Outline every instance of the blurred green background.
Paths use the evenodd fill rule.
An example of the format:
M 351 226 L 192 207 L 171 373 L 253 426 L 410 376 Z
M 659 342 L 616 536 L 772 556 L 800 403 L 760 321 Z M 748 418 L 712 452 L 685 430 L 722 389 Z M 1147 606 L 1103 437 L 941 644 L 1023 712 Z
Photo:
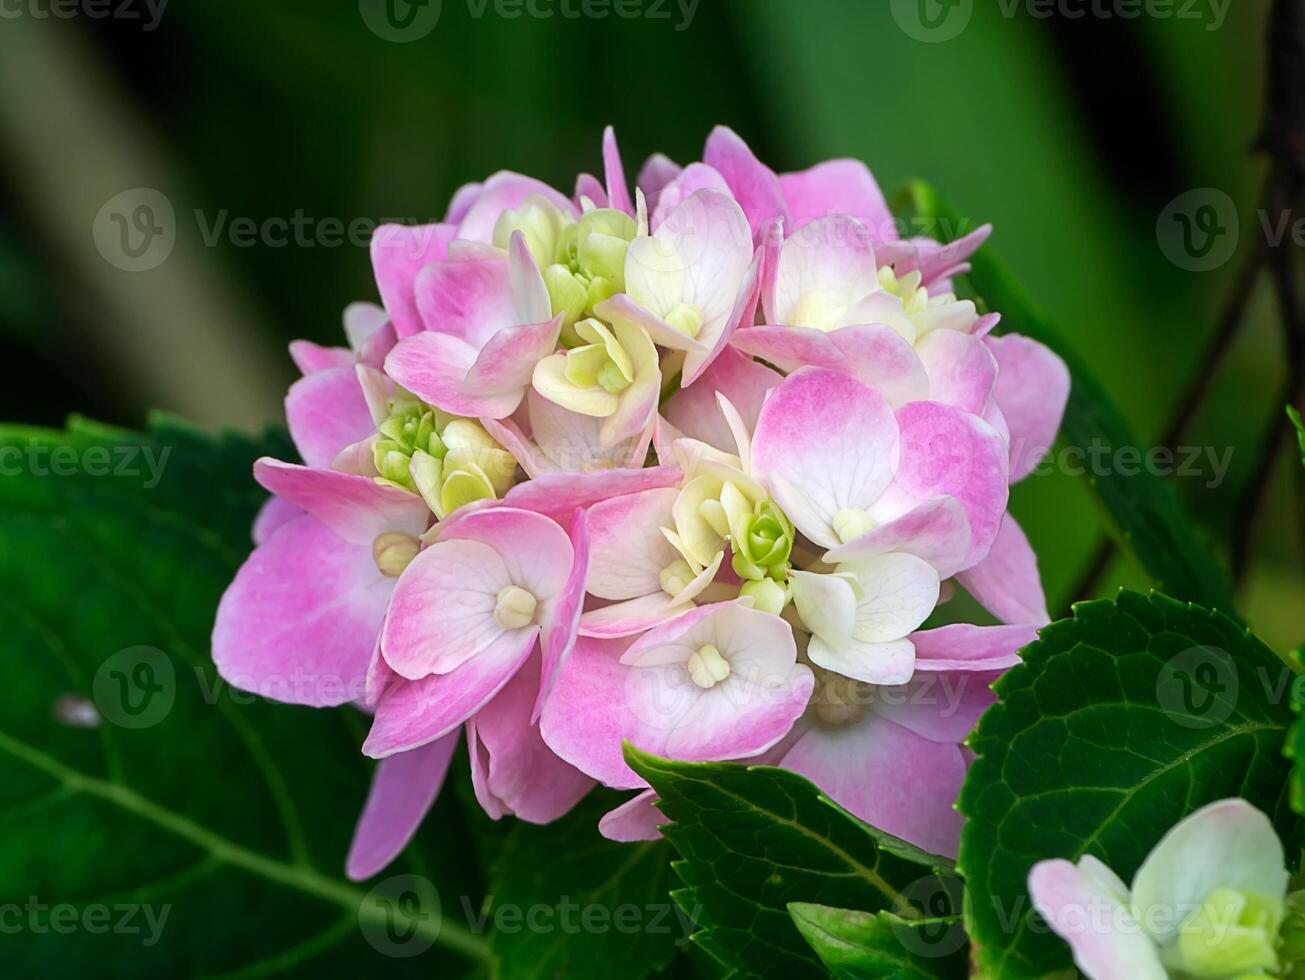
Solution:
M 1088 3 L 1045 18 L 1015 0 L 976 0 L 968 26 L 941 44 L 922 41 L 903 28 L 898 0 L 625 0 L 626 18 L 599 0 L 585 17 L 580 0 L 443 0 L 438 19 L 397 42 L 381 37 L 379 0 L 237 0 L 126 4 L 139 18 L 51 17 L 50 0 L 5 0 L 0 26 L 0 338 L 11 373 L 0 391 L 0 418 L 58 426 L 71 411 L 138 427 L 151 407 L 171 410 L 207 426 L 251 429 L 280 417 L 283 390 L 295 375 L 284 345 L 295 337 L 334 342 L 345 303 L 375 297 L 366 245 L 315 240 L 306 247 L 205 237 L 218 222 L 303 219 L 312 236 L 338 223 L 438 219 L 455 187 L 504 167 L 533 174 L 569 192 L 577 171 L 598 171 L 601 126 L 615 124 L 630 176 L 653 150 L 690 162 L 714 123 L 732 125 L 775 170 L 799 169 L 834 155 L 866 159 L 889 192 L 916 176 L 931 181 L 970 221 L 995 223 L 994 246 L 1085 356 L 1147 448 L 1166 430 L 1261 230 L 1257 210 L 1267 165 L 1250 151 L 1262 122 L 1268 0 L 1194 0 L 1180 17 L 1068 16 Z M 1177 477 L 1178 492 L 1225 554 L 1286 372 L 1276 299 L 1266 276 L 1256 285 L 1239 338 L 1181 444 L 1235 452 L 1227 478 Z M 1298 466 L 1284 447 L 1270 476 L 1241 603 L 1249 622 L 1281 651 L 1305 641 Z M 1015 491 L 1013 506 L 1040 553 L 1053 615 L 1066 609 L 1103 527 L 1082 479 L 1056 474 L 1031 478 Z M 177 246 L 158 268 L 130 273 L 105 260 L 91 238 L 97 213 L 122 190 L 157 188 L 175 207 Z M 1237 254 L 1213 271 L 1189 273 L 1166 259 L 1156 225 L 1171 200 L 1196 188 L 1217 188 L 1233 198 L 1241 222 Z M 1130 563 L 1115 561 L 1093 591 L 1147 581 Z M 434 10 L 399 6 L 419 19 Z

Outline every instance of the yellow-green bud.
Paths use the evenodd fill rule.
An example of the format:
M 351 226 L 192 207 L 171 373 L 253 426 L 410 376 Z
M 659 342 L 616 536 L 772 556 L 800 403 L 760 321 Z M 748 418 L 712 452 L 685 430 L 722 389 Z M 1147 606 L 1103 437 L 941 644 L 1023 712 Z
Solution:
M 418 553 L 421 547 L 417 539 L 400 532 L 386 532 L 377 536 L 373 542 L 373 557 L 377 567 L 384 576 L 397 578 Z
M 763 578 L 744 582 L 740 590 L 740 595 L 752 597 L 754 609 L 780 616 L 787 604 L 789 597 L 788 590 L 772 578 Z
M 707 643 L 691 655 L 687 663 L 687 667 L 690 677 L 695 685 L 704 689 L 710 689 L 727 678 L 730 673 L 730 664 L 720 653 L 716 646 Z
M 496 622 L 505 629 L 519 629 L 532 624 L 537 608 L 537 601 L 534 595 L 528 591 L 516 586 L 507 586 L 497 593 L 494 615 Z
M 1284 902 L 1277 898 L 1240 892 L 1225 888 L 1216 888 L 1206 899 L 1202 906 L 1181 927 L 1178 950 L 1182 971 L 1194 977 L 1225 977 L 1277 970 L 1276 942 L 1284 911 Z

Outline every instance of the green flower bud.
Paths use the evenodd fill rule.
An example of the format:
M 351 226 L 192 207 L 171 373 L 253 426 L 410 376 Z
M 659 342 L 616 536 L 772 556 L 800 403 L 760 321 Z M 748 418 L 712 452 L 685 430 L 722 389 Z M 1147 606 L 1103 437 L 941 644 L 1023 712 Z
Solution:
M 752 597 L 755 609 L 776 615 L 780 615 L 787 604 L 790 597 L 787 589 L 772 578 L 763 578 L 745 582 L 740 590 L 740 595 Z
M 566 266 L 561 264 L 554 264 L 544 269 L 543 278 L 550 297 L 551 309 L 554 316 L 563 315 L 563 329 L 574 326 L 575 322 L 583 317 L 590 306 L 588 289 L 589 284 L 579 277 Z
M 680 332 L 691 338 L 696 338 L 701 330 L 703 322 L 703 315 L 701 310 L 697 305 L 680 303 L 674 306 L 665 316 L 665 322 Z
M 572 223 L 557 207 L 540 195 L 529 195 L 518 209 L 504 211 L 496 223 L 493 234 L 493 245 L 504 250 L 508 249 L 513 233 L 520 231 L 536 266 L 542 269 L 556 262 L 565 229 Z
M 1217 887 L 1206 899 L 1203 905 L 1181 927 L 1178 946 L 1178 956 L 1183 972 L 1196 977 L 1223 977 L 1277 970 L 1276 942 L 1284 911 L 1284 902 L 1280 899 Z
M 754 581 L 769 577 L 781 581 L 786 578 L 795 534 L 792 524 L 772 500 L 767 499 L 758 503 L 748 512 L 735 515 L 730 525 L 731 541 L 734 554 L 731 566 L 740 577 Z
M 373 544 L 373 557 L 378 568 L 385 577 L 397 578 L 418 553 L 421 547 L 417 539 L 400 532 L 385 532 L 375 538 Z

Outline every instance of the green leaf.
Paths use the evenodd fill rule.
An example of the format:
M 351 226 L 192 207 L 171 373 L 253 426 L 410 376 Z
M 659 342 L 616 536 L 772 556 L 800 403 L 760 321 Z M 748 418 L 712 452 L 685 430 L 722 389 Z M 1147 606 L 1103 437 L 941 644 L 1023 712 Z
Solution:
M 1291 853 L 1300 823 L 1286 804 L 1287 765 L 1280 750 L 1292 716 L 1285 700 L 1294 674 L 1271 650 L 1227 616 L 1155 594 L 1147 597 L 1125 591 L 1115 600 L 1078 603 L 1072 617 L 1044 628 L 1040 639 L 1023 651 L 1024 660 L 994 685 L 1001 701 L 985 714 L 969 744 L 978 756 L 968 775 L 958 807 L 965 816 L 958 866 L 966 881 L 965 920 L 982 975 L 1012 979 L 1054 976 L 1072 965 L 1068 947 L 1034 918 L 1026 888 L 1027 874 L 1038 860 L 1095 855 L 1128 882 L 1155 843 L 1179 820 L 1207 803 L 1240 795 L 1273 817 Z
M 950 916 L 958 911 L 960 888 L 950 863 L 866 826 L 821 794 L 815 786 L 796 774 L 768 767 L 668 761 L 626 746 L 626 760 L 660 795 L 660 808 L 674 822 L 661 828 L 683 859 L 673 865 L 687 887 L 672 894 L 701 927 L 693 939 L 731 970 L 730 977 L 784 977 L 789 980 L 827 975 L 787 911 L 791 902 L 806 902 L 875 912 L 889 909 L 909 919 Z
M 215 675 L 207 647 L 217 601 L 250 547 L 250 523 L 265 496 L 250 479 L 251 463 L 272 447 L 233 435 L 215 439 L 174 422 L 161 421 L 145 436 L 74 421 L 66 433 L 11 427 L 0 430 L 0 602 L 5 620 L 0 682 L 0 906 L 22 905 L 20 930 L 3 938 L 6 972 L 19 976 L 162 977 L 228 973 L 320 975 L 324 965 L 343 973 L 453 974 L 485 963 L 488 945 L 455 920 L 441 922 L 428 906 L 407 906 L 434 882 L 446 896 L 478 892 L 481 877 L 455 848 L 431 849 L 430 863 L 395 869 L 419 875 L 413 888 L 392 877 L 379 894 L 343 880 L 343 862 L 370 777 L 357 749 L 366 722 L 348 710 L 322 711 L 272 704 L 229 689 Z M 429 833 L 446 840 L 457 833 L 457 812 L 447 804 L 433 815 Z
M 1289 789 L 1292 809 L 1299 814 L 1305 814 L 1305 678 L 1298 676 L 1293 683 L 1291 691 L 1291 707 L 1297 719 L 1292 725 L 1283 749 L 1285 757 L 1292 761 Z M 1288 660 L 1298 675 L 1305 671 L 1305 645 L 1289 654 Z
M 961 916 L 908 921 L 890 912 L 867 913 L 794 902 L 788 908 L 794 922 L 828 969 L 838 980 L 933 980 L 952 977 L 963 978 L 968 975 L 968 958 Z
M 597 831 L 599 817 L 623 801 L 617 793 L 595 792 L 563 819 L 546 826 L 518 824 L 510 833 L 497 862 L 490 915 L 496 927 L 491 941 L 502 976 L 522 980 L 560 977 L 605 979 L 613 975 L 613 964 L 620 964 L 620 976 L 637 980 L 665 967 L 689 939 L 693 923 L 670 899 L 672 851 L 665 841 L 624 844 L 607 840 Z
M 1291 421 L 1296 430 L 1302 457 L 1302 463 L 1305 463 L 1305 425 L 1299 412 L 1293 406 L 1288 406 L 1286 410 Z
M 1109 467 L 1088 477 L 1092 490 L 1103 506 L 1114 529 L 1154 579 L 1156 590 L 1235 615 L 1234 599 L 1227 574 L 1200 531 L 1184 513 L 1172 486 L 1144 468 Z M 1141 445 L 1065 337 L 1046 317 L 989 246 L 982 247 L 971 260 L 970 282 L 990 308 L 1001 313 L 1003 329 L 1024 334 L 1048 346 L 1066 361 L 1071 375 L 1071 392 L 1061 432 L 1071 447 L 1100 454 Z M 950 235 L 963 228 L 962 220 L 926 183 L 912 185 L 913 204 L 922 217 L 936 225 L 936 232 Z

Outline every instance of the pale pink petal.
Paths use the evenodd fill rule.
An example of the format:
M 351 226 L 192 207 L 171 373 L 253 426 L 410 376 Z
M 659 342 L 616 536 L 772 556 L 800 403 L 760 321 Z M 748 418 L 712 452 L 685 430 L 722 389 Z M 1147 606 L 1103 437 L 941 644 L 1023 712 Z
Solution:
M 460 338 L 478 350 L 501 329 L 519 324 L 516 301 L 513 295 L 509 260 L 502 258 L 442 262 L 431 264 L 422 270 L 415 282 L 416 301 L 425 330 Z
M 934 402 L 916 402 L 905 406 L 896 414 L 901 434 L 901 462 L 891 488 L 871 514 L 881 521 L 915 506 L 920 502 L 951 495 L 965 508 L 972 535 L 971 547 L 965 559 L 965 567 L 971 567 L 987 554 L 1000 526 L 1009 495 L 1007 447 L 996 430 L 973 414 Z
M 429 521 L 429 509 L 418 495 L 396 487 L 382 485 L 370 478 L 324 469 L 309 468 L 264 457 L 255 462 L 254 478 L 269 491 L 310 513 L 341 537 L 353 544 L 370 546 L 377 536 L 388 531 L 400 532 L 416 537 L 425 531 Z
M 783 758 L 782 766 L 809 778 L 833 800 L 864 822 L 935 854 L 955 858 L 963 820 L 953 807 L 966 774 L 966 764 L 958 747 L 926 740 L 870 710 L 860 721 L 839 726 L 813 725 Z
M 375 426 L 354 369 L 350 366 L 325 369 L 299 379 L 291 385 L 285 400 L 287 423 L 294 443 L 305 463 L 315 467 L 328 467 L 343 449 L 373 435 Z
M 804 171 L 780 175 L 779 181 L 790 211 L 794 230 L 811 221 L 838 213 L 854 216 L 870 230 L 876 241 L 891 241 L 899 238 L 896 221 L 875 179 L 863 162 L 849 159 L 837 159 L 824 162 Z
M 695 384 L 723 352 L 736 330 L 742 326 L 751 326 L 754 322 L 760 294 L 760 268 L 762 260 L 762 251 L 759 246 L 743 278 L 733 308 L 726 319 L 714 319 L 705 324 L 697 340 L 709 346 L 705 352 L 691 349 L 686 353 L 682 375 L 681 385 L 684 389 Z
M 466 390 L 466 380 L 468 373 L 476 363 L 477 350 L 457 337 L 428 331 L 401 341 L 386 359 L 385 370 L 395 382 L 435 406 L 452 414 L 473 417 L 503 418 L 511 414 L 519 405 L 524 389 L 516 389 L 502 393 L 475 395 Z
M 369 547 L 347 544 L 319 521 L 306 514 L 282 526 L 246 560 L 220 602 L 212 635 L 213 658 L 219 673 L 232 686 L 275 700 L 321 707 L 343 704 L 361 698 L 367 669 L 395 580 L 380 575 Z
M 982 716 L 997 700 L 991 685 L 1001 676 L 1002 670 L 981 672 L 968 669 L 960 671 L 948 671 L 917 674 L 912 680 L 898 687 L 880 688 L 875 692 L 872 710 L 921 737 L 937 743 L 958 746 L 968 737 Z
M 451 672 L 426 677 L 421 680 L 392 682 L 380 696 L 371 729 L 362 747 L 363 753 L 374 758 L 382 758 L 418 747 L 448 734 L 483 708 L 525 664 L 536 644 L 535 630 L 531 629 L 504 634 L 503 642 L 493 644 Z
M 592 175 L 585 172 L 577 176 L 574 198 L 577 207 L 583 207 L 583 203 L 586 198 L 596 207 L 608 207 L 608 199 L 607 192 L 602 183 Z
M 374 274 L 382 301 L 399 337 L 411 336 L 424 328 L 417 306 L 415 286 L 420 271 L 429 264 L 447 259 L 449 242 L 455 237 L 456 227 L 452 224 L 435 224 L 420 226 L 407 226 L 392 224 L 379 227 L 373 236 L 370 248 Z
M 832 529 L 833 518 L 844 509 L 867 510 L 892 481 L 900 455 L 898 424 L 883 396 L 846 374 L 822 369 L 804 369 L 787 378 L 771 395 L 760 415 L 752 445 L 753 473 L 766 484 L 790 520 L 811 540 L 828 548 L 842 543 Z
M 383 760 L 377 765 L 367 800 L 355 830 L 346 863 L 346 874 L 351 880 L 360 881 L 381 871 L 402 852 L 417 830 L 441 789 L 458 742 L 457 732 L 442 739 Z
M 1116 875 L 1094 858 L 1085 855 L 1078 866 L 1064 860 L 1040 861 L 1030 872 L 1028 886 L 1035 908 L 1054 931 L 1070 945 L 1077 965 L 1091 980 L 1167 980 L 1169 973 L 1162 964 L 1155 943 L 1136 920 L 1129 904 L 1127 891 Z
M 680 173 L 682 168 L 662 153 L 654 153 L 647 159 L 636 177 L 636 185 L 643 193 L 650 211 L 655 212 L 663 189 Z
M 733 436 L 717 402 L 717 394 L 721 395 L 734 405 L 749 432 L 754 429 L 766 396 L 782 379 L 781 375 L 730 347 L 722 350 L 691 388 L 679 391 L 668 400 L 664 408 L 664 417 L 684 436 L 698 440 L 724 452 L 733 453 L 737 451 Z
M 348 348 L 334 347 L 327 347 L 305 340 L 297 340 L 290 343 L 289 350 L 292 359 L 303 375 L 307 375 L 330 368 L 352 367 L 354 360 L 354 352 Z
M 513 584 L 530 591 L 551 615 L 551 604 L 568 591 L 575 561 L 574 545 L 558 521 L 532 511 L 511 506 L 488 506 L 439 525 L 437 543 L 468 540 L 490 546 L 499 555 Z M 569 522 L 574 514 L 574 509 L 559 519 Z
M 952 330 L 934 330 L 919 341 L 915 349 L 928 374 L 930 386 L 929 398 L 977 414 L 982 414 L 997 380 L 997 362 L 982 339 Z
M 614 325 L 624 325 L 642 330 L 657 344 L 674 350 L 697 351 L 705 350 L 700 342 L 677 330 L 657 315 L 634 301 L 629 295 L 622 293 L 613 296 L 595 305 L 594 312 L 604 320 Z
M 703 161 L 720 173 L 741 205 L 756 237 L 770 220 L 778 216 L 787 219 L 788 211 L 779 179 L 772 170 L 759 162 L 741 138 L 729 128 L 719 125 L 710 134 L 705 145 Z
M 986 609 L 1004 623 L 1043 625 L 1051 622 L 1039 573 L 1037 556 L 1022 529 L 1012 516 L 1007 513 L 987 555 L 975 565 L 957 576 L 958 582 Z
M 768 323 L 827 328 L 847 324 L 841 317 L 864 296 L 880 289 L 875 248 L 869 231 L 855 219 L 842 214 L 815 220 L 787 239 L 781 248 L 775 275 L 773 303 L 765 312 Z M 830 323 L 825 324 L 807 322 L 812 297 L 819 297 Z
M 947 244 L 920 238 L 882 244 L 879 253 L 881 264 L 892 264 L 900 277 L 916 270 L 921 272 L 923 285 L 933 293 L 948 291 L 948 279 L 968 269 L 966 262 L 982 245 L 992 233 L 992 225 L 985 225 L 967 235 Z
M 961 568 L 969 551 L 972 535 L 964 508 L 954 498 L 946 497 L 927 502 L 847 543 L 830 550 L 824 560 L 832 565 L 892 552 L 905 552 L 924 559 L 936 569 L 940 578 L 948 578 Z
M 261 545 L 281 526 L 304 514 L 303 509 L 288 501 L 273 496 L 263 504 L 255 518 L 251 531 L 251 536 L 255 545 Z
M 418 680 L 432 673 L 447 674 L 494 645 L 513 644 L 517 633 L 537 633 L 536 625 L 519 630 L 506 630 L 494 617 L 497 593 L 514 583 L 502 558 L 492 546 L 477 540 L 436 541 L 415 557 L 399 578 L 381 636 L 382 653 L 389 666 L 405 679 Z
M 669 822 L 669 818 L 653 805 L 659 798 L 654 790 L 646 790 L 607 813 L 599 821 L 599 831 L 607 839 L 620 842 L 632 842 L 658 840 L 661 836 L 660 827 Z
M 549 473 L 513 487 L 503 501 L 510 506 L 533 511 L 555 519 L 566 519 L 577 509 L 584 509 L 609 498 L 660 487 L 677 486 L 683 478 L 681 471 L 673 467 L 658 467 L 605 469 L 582 473 Z
M 470 182 L 459 187 L 453 194 L 444 221 L 451 223 L 460 223 L 470 209 L 479 198 L 483 190 L 483 184 L 479 182 Z
M 510 814 L 535 824 L 549 823 L 565 815 L 594 785 L 594 781 L 558 757 L 544 742 L 530 714 L 539 693 L 539 656 L 536 652 L 497 695 L 466 723 L 474 792 L 483 809 L 494 820 Z
M 1052 448 L 1063 417 L 1070 390 L 1070 377 L 1065 363 L 1047 347 L 1029 338 L 1013 334 L 998 337 L 989 336 L 984 340 L 999 366 L 994 397 L 1010 429 L 1011 463 L 1010 482 L 1017 482 L 1029 474 Z
M 729 194 L 730 190 L 723 177 L 713 168 L 704 164 L 695 162 L 690 164 L 668 181 L 660 191 L 655 203 L 649 199 L 649 206 L 652 210 L 650 225 L 652 231 L 656 232 L 671 211 L 698 190 L 709 189 Z
M 548 610 L 546 623 L 541 636 L 542 661 L 538 695 L 530 720 L 533 725 L 541 713 L 543 704 L 552 691 L 560 668 L 573 649 L 582 612 L 590 563 L 590 538 L 589 525 L 585 512 L 577 510 L 570 520 L 567 532 L 572 551 L 572 565 L 563 589 L 556 597 Z
M 609 206 L 634 216 L 634 205 L 630 195 L 613 127 L 607 126 L 603 134 L 603 150 L 604 174 Z
M 535 179 L 507 171 L 499 171 L 486 180 L 479 195 L 460 222 L 456 238 L 492 244 L 494 228 L 503 212 L 518 208 L 532 195 L 542 196 L 569 217 L 578 217 L 578 213 L 571 201 L 551 187 Z
M 615 600 L 632 599 L 661 591 L 660 572 L 679 558 L 679 554 L 662 533 L 661 528 L 674 526 L 672 507 L 679 491 L 674 488 L 659 488 L 609 499 L 593 506 L 588 514 L 592 540 L 592 553 L 587 589 L 592 595 Z
M 1017 652 L 1037 639 L 1037 625 L 983 627 L 967 624 L 954 624 L 930 630 L 913 633 L 910 637 L 916 648 L 916 670 L 925 672 L 1005 670 L 1021 662 Z
M 588 610 L 582 616 L 579 629 L 579 635 L 605 639 L 632 637 L 695 609 L 694 604 L 679 601 L 660 590 L 644 596 Z
M 833 341 L 833 334 L 811 328 L 779 325 L 763 325 L 737 330 L 731 339 L 731 345 L 737 350 L 761 359 L 788 374 L 805 366 L 820 367 L 852 374 L 853 372 L 845 354 Z
M 844 356 L 850 372 L 864 383 L 880 391 L 895 408 L 910 402 L 928 397 L 930 389 L 930 375 L 915 348 L 890 327 L 880 324 L 846 326 L 827 335 L 833 344 Z

